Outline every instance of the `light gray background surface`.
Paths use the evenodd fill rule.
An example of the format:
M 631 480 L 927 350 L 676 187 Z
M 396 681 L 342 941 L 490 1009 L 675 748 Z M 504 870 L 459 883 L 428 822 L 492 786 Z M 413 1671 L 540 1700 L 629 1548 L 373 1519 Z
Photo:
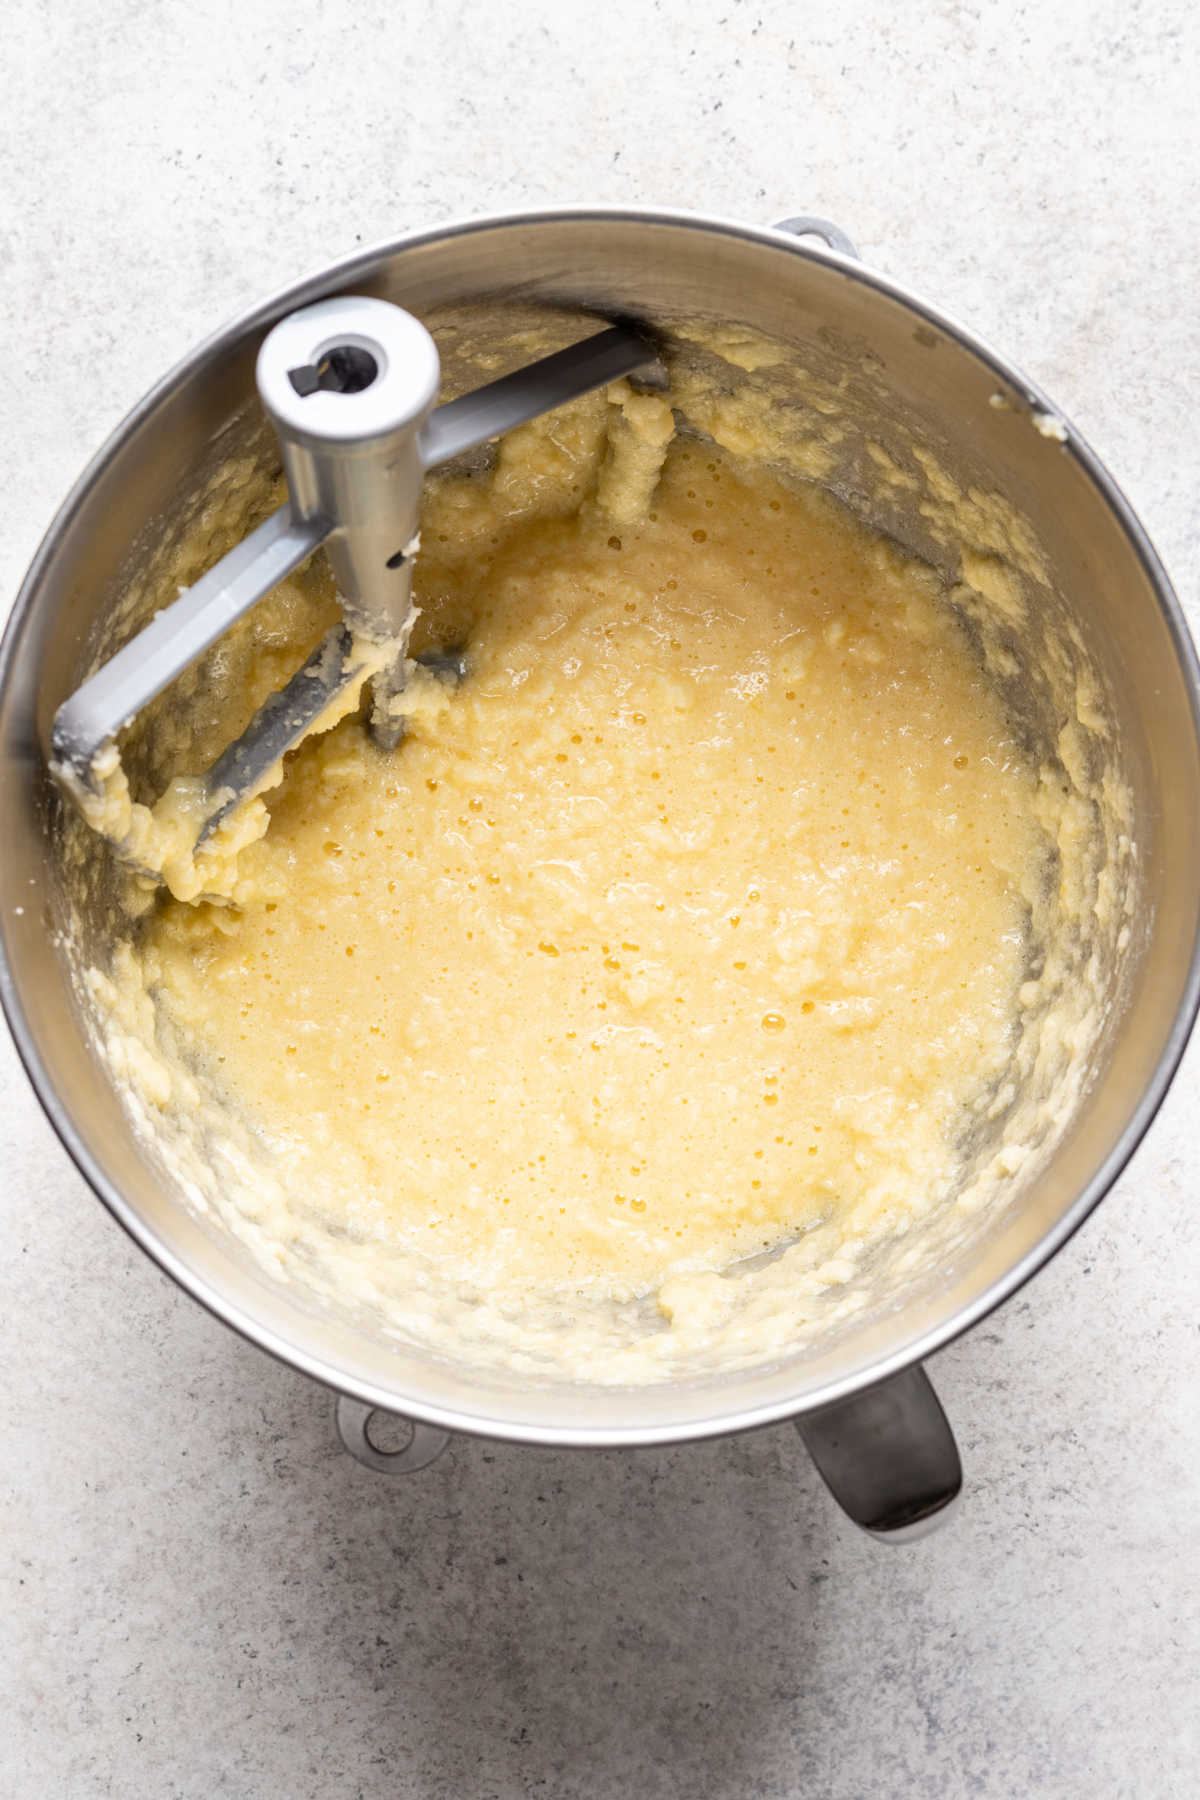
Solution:
M 0 1792 L 7 1796 L 570 1797 L 1189 1797 L 1197 1790 L 1200 1561 L 1197 1062 L 1193 1054 L 1132 1169 L 1043 1277 L 933 1368 L 960 1435 L 970 1492 L 956 1524 L 918 1548 L 888 1551 L 856 1535 L 832 1509 L 790 1426 L 701 1447 L 585 1456 L 458 1442 L 431 1471 L 389 1484 L 335 1449 L 326 1395 L 237 1341 L 170 1286 L 113 1225 L 66 1161 L 4 1038 L 0 1046 L 4 1601 L 0 1619 Z M 1198 15 L 1188 0 L 837 6 L 725 0 L 484 5 L 262 0 L 61 0 L 10 10 L 0 44 L 1 590 L 10 597 L 52 511 L 86 458 L 157 375 L 235 309 L 356 244 L 472 212 L 587 199 L 675 204 L 763 221 L 810 209 L 840 221 L 871 261 L 964 317 L 1043 383 L 1127 485 L 1185 598 L 1197 597 Z

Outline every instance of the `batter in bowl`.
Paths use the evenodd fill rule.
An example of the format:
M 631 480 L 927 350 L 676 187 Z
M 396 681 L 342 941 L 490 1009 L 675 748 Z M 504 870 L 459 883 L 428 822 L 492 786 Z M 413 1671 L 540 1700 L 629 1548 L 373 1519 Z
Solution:
M 777 1291 L 817 1294 L 843 1283 L 872 1242 L 904 1230 L 953 1192 L 973 1126 L 995 1105 L 1022 1033 L 1039 915 L 1058 851 L 1040 771 L 1019 748 L 970 638 L 933 571 L 871 532 L 820 489 L 674 430 L 669 405 L 621 386 L 512 435 L 493 471 L 447 480 L 429 496 L 418 569 L 418 648 L 465 644 L 469 673 L 458 687 L 415 669 L 400 750 L 379 753 L 356 716 L 301 747 L 269 802 L 269 830 L 240 851 L 220 902 L 159 901 L 95 989 L 117 1024 L 109 1043 L 163 1118 L 182 1118 L 207 1158 L 228 1124 L 246 1233 L 358 1282 L 403 1330 L 438 1345 L 475 1336 L 524 1357 L 563 1332 L 562 1364 L 636 1380 L 690 1341 L 712 1338 L 764 1258 Z M 318 573 L 285 584 L 257 627 L 277 649 L 280 617 L 312 639 L 334 614 Z M 797 1329 L 792 1304 L 774 1341 Z

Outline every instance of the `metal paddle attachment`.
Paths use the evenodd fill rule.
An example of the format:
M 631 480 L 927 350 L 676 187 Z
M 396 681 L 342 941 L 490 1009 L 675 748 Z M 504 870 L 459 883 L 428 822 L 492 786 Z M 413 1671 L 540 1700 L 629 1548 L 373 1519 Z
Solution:
M 84 788 L 96 788 L 95 760 L 142 709 L 272 588 L 324 543 L 346 623 L 331 632 L 283 689 L 272 695 L 202 779 L 212 804 L 202 819 L 199 841 L 264 782 L 281 757 L 308 734 L 346 688 L 372 671 L 372 733 L 385 749 L 395 745 L 403 722 L 386 702 L 401 687 L 413 615 L 410 595 L 424 472 L 576 397 L 656 361 L 654 346 L 634 328 L 614 326 L 452 402 L 437 407 L 441 367 L 433 338 L 416 318 L 385 301 L 348 295 L 321 302 L 286 317 L 266 336 L 255 372 L 260 399 L 278 434 L 290 500 L 219 561 L 76 690 L 59 708 L 52 727 L 53 761 Z

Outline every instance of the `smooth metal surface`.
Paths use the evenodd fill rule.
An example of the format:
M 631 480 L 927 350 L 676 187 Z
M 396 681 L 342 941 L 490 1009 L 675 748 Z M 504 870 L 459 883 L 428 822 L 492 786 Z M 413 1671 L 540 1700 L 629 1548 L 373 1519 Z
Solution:
M 440 1428 L 559 1445 L 629 1445 L 720 1435 L 828 1406 L 894 1375 L 981 1319 L 1050 1257 L 1104 1195 L 1148 1127 L 1176 1068 L 1195 1016 L 1200 979 L 1200 750 L 1196 659 L 1170 583 L 1120 490 L 1073 428 L 1065 445 L 1041 436 L 1030 415 L 1058 411 L 1035 386 L 962 327 L 882 275 L 783 233 L 679 214 L 589 209 L 467 222 L 366 251 L 274 297 L 204 344 L 147 398 L 98 455 L 65 503 L 31 567 L 0 649 L 0 989 L 21 1055 L 56 1130 L 103 1201 L 162 1266 L 229 1325 L 331 1388 Z M 863 440 L 886 444 L 909 429 L 965 481 L 1005 494 L 1041 542 L 1055 587 L 1068 597 L 1116 704 L 1114 729 L 1132 790 L 1143 885 L 1128 985 L 1111 996 L 1111 1021 L 1091 1078 L 1046 1167 L 1014 1177 L 1010 1200 L 955 1257 L 830 1335 L 765 1367 L 632 1389 L 549 1382 L 430 1357 L 353 1313 L 317 1312 L 283 1282 L 269 1278 L 237 1243 L 197 1218 L 137 1138 L 90 1043 L 54 933 L 67 915 L 57 848 L 57 812 L 42 761 L 50 720 L 86 660 L 89 635 L 126 581 L 130 544 L 200 486 L 212 442 L 231 430 L 253 395 L 253 361 L 262 333 L 288 312 L 337 290 L 377 293 L 437 324 L 475 307 L 481 343 L 504 350 L 507 306 L 563 308 L 576 331 L 581 316 L 732 319 L 795 345 L 798 366 L 828 368 L 855 399 Z
M 335 1397 L 335 1426 L 342 1445 L 363 1466 L 377 1473 L 392 1475 L 414 1473 L 430 1465 L 442 1452 L 450 1440 L 449 1432 L 409 1420 L 404 1421 L 411 1429 L 411 1438 L 403 1448 L 395 1451 L 380 1450 L 372 1441 L 369 1433 L 372 1420 L 381 1410 L 342 1394 Z
M 830 249 L 858 260 L 859 253 L 854 243 L 842 229 L 832 222 L 817 216 L 804 214 L 792 216 L 776 223 L 772 229 L 797 237 L 815 236 Z
M 642 369 L 656 358 L 656 350 L 643 332 L 618 325 L 526 366 L 437 409 L 420 435 L 425 468 L 437 466 L 585 393 Z
M 923 1368 L 915 1364 L 882 1383 L 799 1417 L 796 1423 L 805 1444 L 831 1493 L 854 1523 L 886 1543 L 907 1543 L 927 1534 L 945 1522 L 962 1489 L 962 1468 L 955 1440 L 941 1404 Z
M 380 299 L 354 295 L 333 298 L 292 313 L 267 335 L 256 360 L 256 381 L 260 399 L 278 437 L 292 505 L 301 518 L 325 518 L 333 523 L 325 545 L 344 616 L 352 630 L 377 643 L 396 642 L 401 660 L 411 626 L 412 548 L 417 532 L 424 467 L 419 434 L 437 400 L 441 374 L 437 348 L 427 329 L 407 311 Z M 339 357 L 344 365 L 340 382 L 323 387 L 322 369 L 336 374 Z M 362 359 L 354 375 L 353 354 Z
M 305 560 L 329 533 L 329 523 L 320 518 L 299 519 L 286 507 L 279 509 L 153 620 L 62 704 L 55 718 L 52 741 L 54 758 L 69 767 L 81 782 L 88 782 L 95 754 L 276 584 Z

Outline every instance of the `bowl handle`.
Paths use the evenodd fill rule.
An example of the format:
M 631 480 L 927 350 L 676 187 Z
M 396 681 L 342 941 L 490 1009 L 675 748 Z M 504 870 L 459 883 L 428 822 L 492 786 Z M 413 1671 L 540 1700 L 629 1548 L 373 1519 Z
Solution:
M 848 235 L 835 224 L 818 216 L 805 214 L 790 217 L 775 223 L 772 229 L 798 237 L 815 237 L 822 241 L 828 249 L 861 261 L 858 250 Z
M 380 1450 L 371 1440 L 368 1429 L 372 1417 L 381 1410 L 339 1393 L 335 1399 L 335 1416 L 337 1432 L 343 1446 L 362 1465 L 378 1473 L 393 1474 L 415 1473 L 432 1463 L 449 1442 L 450 1433 L 432 1426 L 410 1421 L 411 1439 L 403 1448 L 393 1451 Z
M 797 1428 L 828 1489 L 852 1521 L 880 1541 L 891 1543 L 913 1542 L 945 1522 L 962 1487 L 962 1469 L 956 1442 L 935 1390 L 921 1365 L 915 1364 L 880 1383 L 796 1419 Z

